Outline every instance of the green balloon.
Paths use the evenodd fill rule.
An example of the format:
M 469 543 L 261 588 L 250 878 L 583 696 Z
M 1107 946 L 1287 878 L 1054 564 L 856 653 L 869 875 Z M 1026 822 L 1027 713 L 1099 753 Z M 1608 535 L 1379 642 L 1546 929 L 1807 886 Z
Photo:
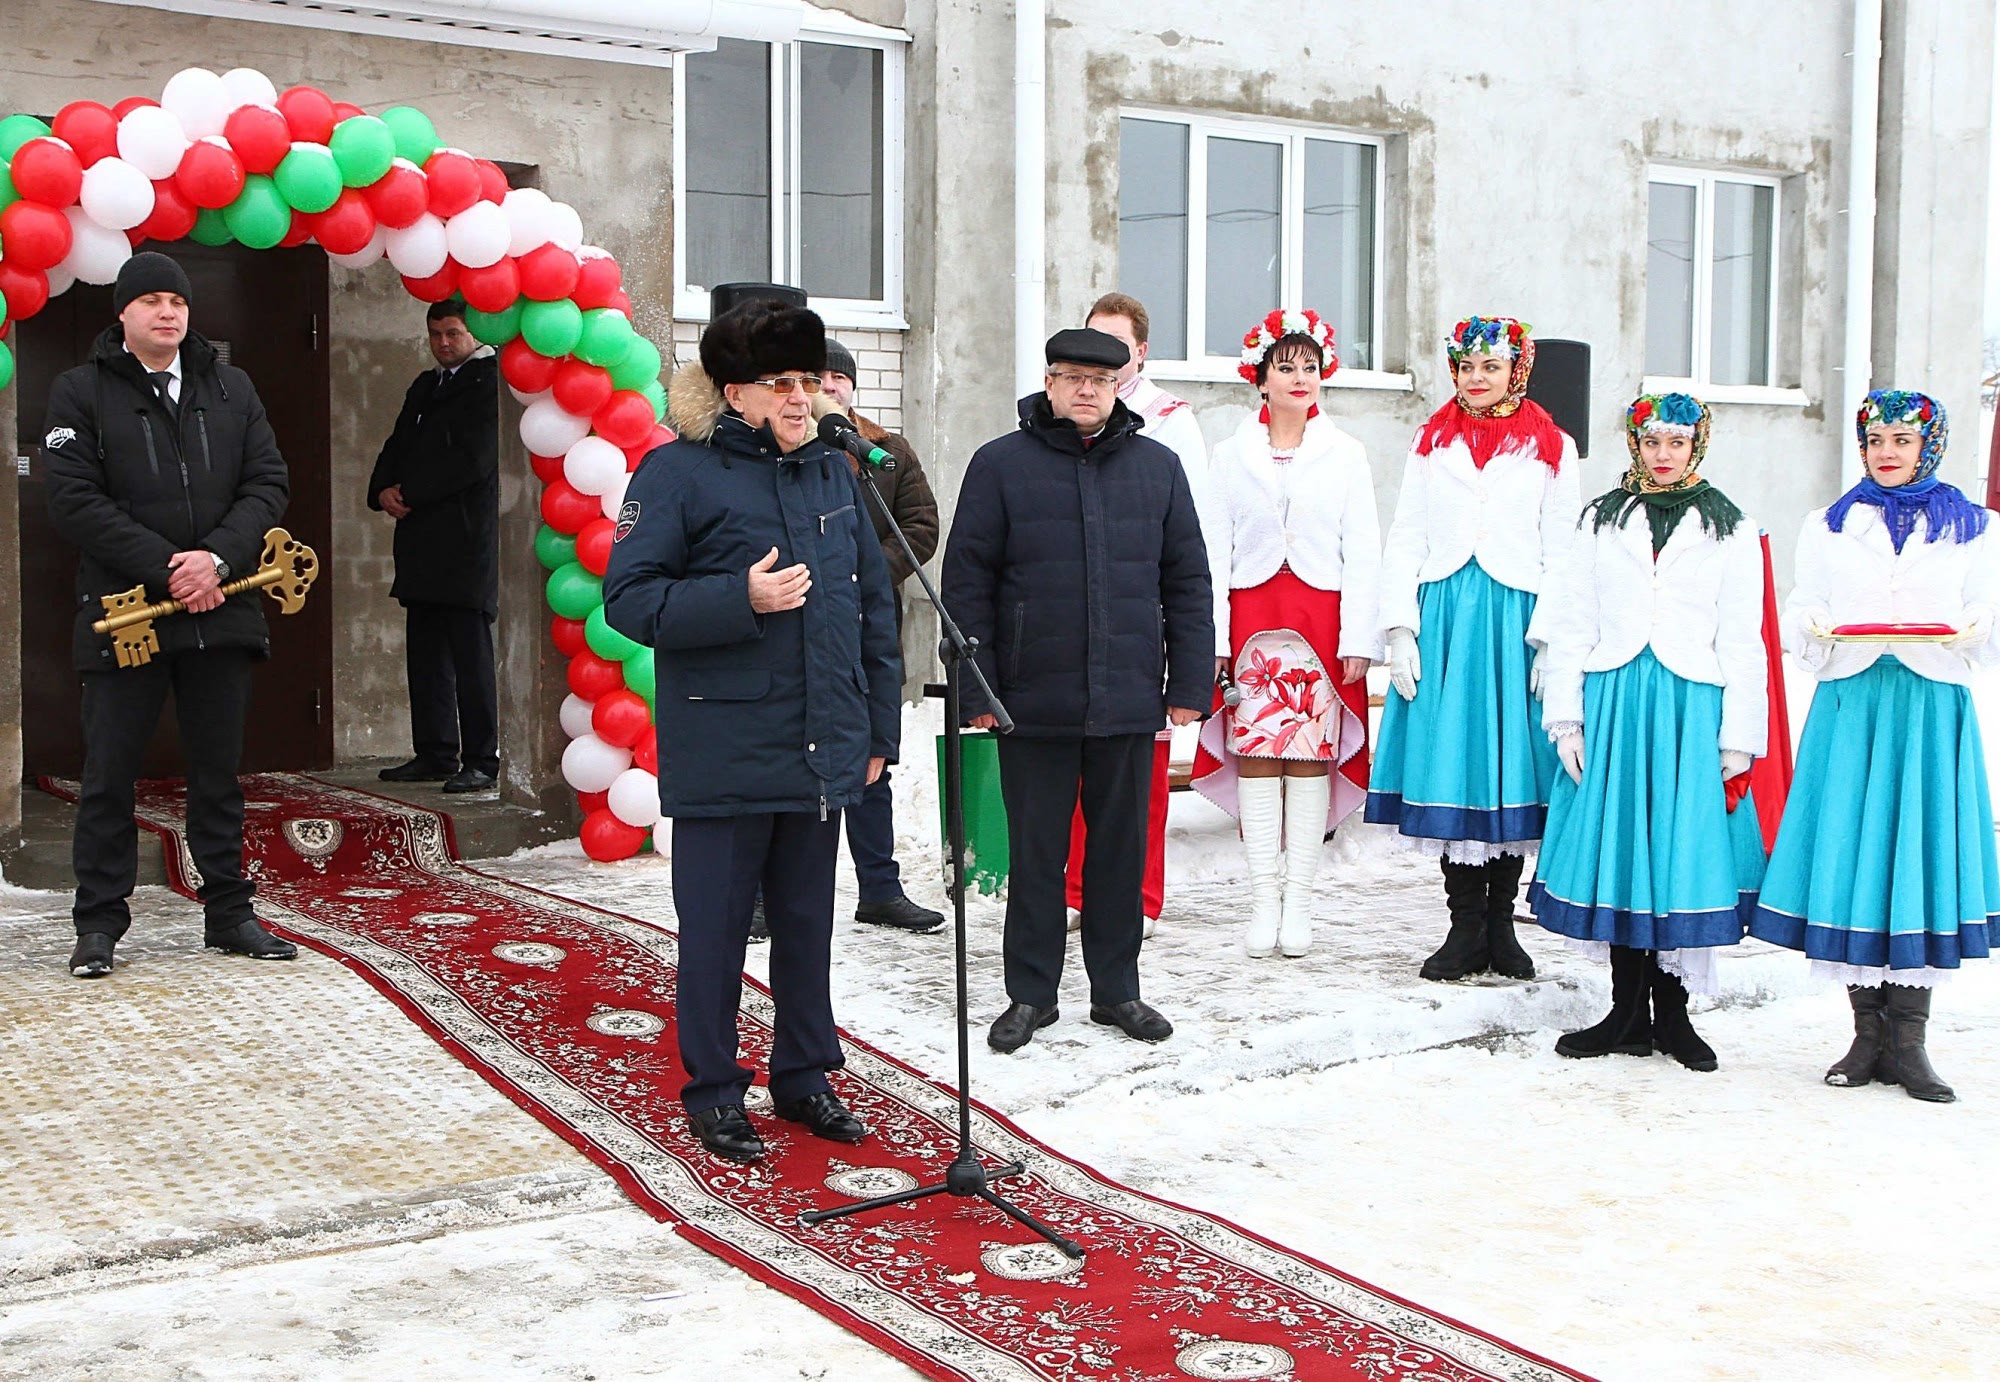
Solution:
M 243 192 L 221 212 L 227 227 L 237 241 L 251 249 L 266 249 L 276 247 L 291 230 L 291 208 L 273 180 L 265 175 L 251 174 L 246 177 Z
M 221 246 L 230 243 L 233 237 L 222 210 L 200 209 L 197 213 L 195 225 L 189 233 L 190 238 L 201 244 L 209 246 Z
M 348 118 L 336 125 L 329 146 L 343 182 L 348 187 L 362 188 L 370 186 L 387 173 L 397 153 L 396 139 L 389 126 L 377 117 L 362 115 Z
M 7 302 L 4 292 L 0 292 L 0 326 L 4 326 L 7 319 Z
M 9 160 L 0 157 L 0 211 L 20 199 L 11 177 L 11 166 Z
M 665 420 L 667 406 L 667 394 L 664 386 L 656 378 L 638 391 L 650 402 L 656 423 Z
M 614 308 L 596 308 L 583 313 L 580 338 L 573 351 L 578 358 L 589 364 L 610 369 L 620 362 L 633 347 L 635 338 L 630 322 Z
M 602 605 L 601 580 L 576 562 L 572 561 L 557 568 L 549 575 L 546 588 L 548 602 L 555 615 L 574 620 L 584 620 L 592 610 Z
M 10 350 L 4 342 L 0 342 L 0 390 L 4 390 L 10 383 L 15 373 L 15 368 L 13 356 Z
M 395 106 L 384 110 L 379 117 L 392 133 L 396 155 L 421 167 L 441 145 L 431 119 L 418 109 L 408 106 Z
M 610 661 L 623 661 L 638 652 L 643 646 L 610 627 L 601 604 L 590 612 L 585 621 L 585 638 L 588 648 L 598 656 Z
M 0 158 L 10 160 L 20 145 L 34 138 L 49 136 L 52 132 L 51 126 L 38 118 L 25 114 L 15 114 L 0 120 Z
M 582 312 L 572 300 L 562 299 L 552 302 L 528 301 L 523 308 L 519 332 L 531 348 L 545 357 L 558 358 L 572 353 L 577 347 L 582 331 Z
M 663 363 L 661 352 L 649 339 L 634 333 L 630 348 L 615 366 L 608 367 L 614 387 L 618 389 L 638 390 L 659 379 Z
M 656 687 L 655 674 L 655 653 L 653 649 L 641 646 L 633 653 L 622 660 L 624 677 L 628 687 L 643 698 L 651 709 L 654 705 Z
M 534 548 L 538 560 L 547 570 L 554 571 L 566 565 L 576 562 L 575 550 L 576 540 L 574 536 L 562 534 L 545 523 L 538 531 L 534 540 Z
M 291 150 L 278 164 L 272 176 L 278 190 L 291 207 L 303 213 L 314 214 L 325 211 L 335 204 L 343 187 L 341 171 L 332 156 L 321 146 L 295 143 Z
M 468 305 L 465 315 L 465 321 L 468 331 L 484 344 L 496 347 L 506 344 L 520 334 L 523 303 L 519 298 L 497 314 L 486 312 Z

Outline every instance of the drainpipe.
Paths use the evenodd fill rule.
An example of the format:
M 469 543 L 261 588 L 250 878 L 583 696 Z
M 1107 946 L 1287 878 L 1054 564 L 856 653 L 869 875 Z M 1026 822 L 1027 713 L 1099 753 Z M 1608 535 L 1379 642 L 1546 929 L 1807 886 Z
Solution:
M 1864 473 L 1847 420 L 1872 382 L 1872 324 L 1879 108 L 1882 59 L 1883 0 L 1854 0 L 1851 57 L 1850 133 L 1848 168 L 1845 315 L 1840 387 L 1844 395 L 1829 412 L 1839 428 L 1841 453 L 1844 457 L 1842 489 Z
M 1045 248 L 1046 0 L 1016 0 L 1014 119 L 1015 145 L 1014 189 L 1015 211 L 1015 396 L 1021 398 L 1040 390 L 1043 373 Z

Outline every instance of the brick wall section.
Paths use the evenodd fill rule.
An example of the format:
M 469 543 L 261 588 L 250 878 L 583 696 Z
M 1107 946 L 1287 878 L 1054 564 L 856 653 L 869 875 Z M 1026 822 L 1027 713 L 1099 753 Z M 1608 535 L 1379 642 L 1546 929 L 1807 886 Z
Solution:
M 836 329 L 830 333 L 853 353 L 860 376 L 856 380 L 856 406 L 861 413 L 894 433 L 903 431 L 903 360 L 904 332 Z M 676 364 L 696 358 L 703 322 L 674 321 L 672 331 L 672 355 Z

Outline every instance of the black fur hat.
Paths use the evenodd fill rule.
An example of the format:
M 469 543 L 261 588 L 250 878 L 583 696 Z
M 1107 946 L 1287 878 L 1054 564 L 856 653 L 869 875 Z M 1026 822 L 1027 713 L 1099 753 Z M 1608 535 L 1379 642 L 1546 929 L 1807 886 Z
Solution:
M 717 386 L 747 383 L 760 378 L 793 370 L 817 375 L 825 369 L 827 341 L 823 320 L 809 309 L 752 300 L 732 309 L 711 323 L 701 338 L 699 350 L 703 369 Z

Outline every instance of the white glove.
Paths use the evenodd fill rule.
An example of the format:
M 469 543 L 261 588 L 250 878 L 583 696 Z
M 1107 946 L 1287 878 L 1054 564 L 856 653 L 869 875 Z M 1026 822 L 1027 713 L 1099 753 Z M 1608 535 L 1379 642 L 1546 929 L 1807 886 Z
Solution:
M 1559 759 L 1575 783 L 1580 785 L 1583 774 L 1585 747 L 1582 731 L 1573 731 L 1560 736 L 1556 746 Z
M 1528 683 L 1531 694 L 1538 701 L 1543 699 L 1546 676 L 1547 649 L 1544 647 L 1536 650 L 1529 672 Z
M 1808 641 L 1804 647 L 1798 650 L 1799 659 L 1807 669 L 1815 672 L 1826 664 L 1837 645 L 1832 640 L 1830 627 L 1818 616 L 1813 616 L 1803 625 L 1803 631 Z
M 1387 631 L 1387 665 L 1392 686 L 1406 702 L 1413 700 L 1421 674 L 1421 665 L 1415 632 L 1404 626 Z
M 1738 750 L 1720 750 L 1720 767 L 1722 779 L 1728 781 L 1749 771 L 1753 762 L 1752 755 Z
M 1947 645 L 1953 647 L 1963 653 L 1969 654 L 1986 645 L 1990 640 L 1992 632 L 1992 620 L 1989 614 L 1982 612 L 1973 615 L 1959 632 L 1946 641 Z

